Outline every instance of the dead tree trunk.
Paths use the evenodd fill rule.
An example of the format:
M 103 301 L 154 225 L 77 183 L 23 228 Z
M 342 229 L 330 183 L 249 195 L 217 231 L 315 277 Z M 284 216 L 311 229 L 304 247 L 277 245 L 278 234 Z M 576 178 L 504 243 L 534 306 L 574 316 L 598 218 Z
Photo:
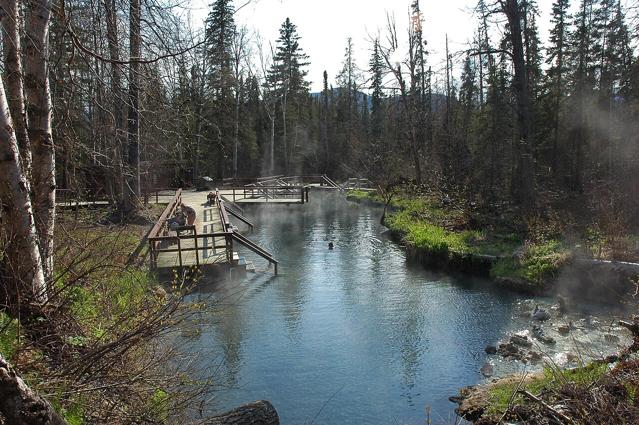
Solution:
M 27 107 L 28 119 L 28 132 L 32 150 L 33 164 L 31 172 L 32 178 L 33 202 L 34 215 L 42 261 L 42 266 L 45 278 L 50 281 L 53 271 L 53 238 L 55 222 L 55 191 L 56 187 L 55 172 L 55 149 L 52 134 L 52 105 L 48 74 L 48 57 L 50 13 L 52 6 L 50 0 L 32 0 L 27 3 L 28 7 L 25 43 L 25 51 L 26 55 L 25 64 L 25 84 L 28 103 Z
M 3 44 L 6 74 L 8 106 L 12 117 L 20 155 L 22 168 L 26 178 L 30 178 L 32 153 L 27 130 L 27 119 L 25 103 L 21 43 L 21 28 L 22 20 L 19 13 L 16 0 L 0 0 L 0 7 L 3 13 L 0 17 L 4 33 L 3 38 Z
M 0 203 L 2 207 L 2 228 L 7 245 L 3 262 L 0 279 L 3 283 L 0 287 L 0 300 L 5 301 L 10 307 L 18 305 L 18 301 L 24 301 L 29 300 L 42 301 L 46 292 L 45 281 L 38 243 L 33 211 L 29 193 L 29 183 L 22 171 L 20 164 L 18 147 L 2 81 L 0 78 Z
M 266 401 L 257 401 L 239 407 L 230 411 L 206 420 L 204 424 L 211 425 L 279 425 L 280 421 L 277 412 L 270 402 Z
M 111 88 L 114 98 L 114 142 L 112 147 L 114 168 L 113 173 L 113 183 L 114 187 L 112 195 L 118 198 L 123 195 L 123 189 L 124 185 L 122 171 L 124 159 L 123 153 L 125 144 L 123 139 L 126 129 L 125 103 L 123 98 L 122 85 L 123 76 L 122 65 L 118 63 L 120 59 L 119 44 L 117 26 L 117 17 L 114 0 L 104 0 L 106 16 L 107 38 L 111 62 Z
M 513 50 L 512 54 L 514 70 L 514 89 L 516 97 L 519 134 L 519 142 L 516 174 L 513 180 L 513 192 L 520 205 L 527 209 L 533 208 L 535 204 L 535 196 L 534 183 L 535 179 L 532 149 L 532 124 L 530 102 L 525 59 L 523 47 L 521 23 L 521 12 L 518 0 L 502 0 L 502 6 L 508 20 Z
M 140 76 L 140 66 L 139 61 L 141 53 L 141 4 L 140 0 L 131 0 L 130 9 L 130 57 L 131 63 L 129 69 L 129 102 L 128 125 L 128 176 L 125 191 L 125 212 L 130 213 L 139 202 L 140 194 L 139 146 L 140 131 L 139 130 L 139 98 Z
M 8 424 L 19 425 L 66 425 L 67 423 L 59 416 L 48 402 L 30 389 L 0 354 L 0 412 Z

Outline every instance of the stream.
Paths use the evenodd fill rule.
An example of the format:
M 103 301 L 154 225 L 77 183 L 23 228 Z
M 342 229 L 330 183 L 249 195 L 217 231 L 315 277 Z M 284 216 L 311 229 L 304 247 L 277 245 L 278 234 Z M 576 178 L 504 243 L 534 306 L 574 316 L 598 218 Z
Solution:
M 240 255 L 251 259 L 259 270 L 243 279 L 228 279 L 200 285 L 186 300 L 198 306 L 198 312 L 183 324 L 173 343 L 182 351 L 193 354 L 199 377 L 212 377 L 214 383 L 206 413 L 211 414 L 262 398 L 272 402 L 284 424 L 423 424 L 429 416 L 434 423 L 456 423 L 455 405 L 448 400 L 460 387 L 477 384 L 485 379 L 479 371 L 487 361 L 494 365 L 495 376 L 541 368 L 543 364 L 528 364 L 485 354 L 485 347 L 507 339 L 514 332 L 527 332 L 532 326 L 530 314 L 537 303 L 554 317 L 544 328 L 558 343 L 536 347 L 549 360 L 566 367 L 576 360 L 568 354 L 578 353 L 582 359 L 595 358 L 618 349 L 630 336 L 610 323 L 623 314 L 590 305 L 574 305 L 567 317 L 557 318 L 553 299 L 528 297 L 494 289 L 490 282 L 475 278 L 429 271 L 420 266 L 407 264 L 403 249 L 385 236 L 385 228 L 379 224 L 381 209 L 347 202 L 342 194 L 313 191 L 307 205 L 253 207 L 245 212 L 256 225 L 254 233 L 244 233 L 279 260 L 279 275 L 275 277 L 265 261 L 241 250 Z M 558 325 L 572 321 L 576 329 L 567 337 L 555 332 Z M 328 250 L 328 242 L 334 242 L 334 250 Z

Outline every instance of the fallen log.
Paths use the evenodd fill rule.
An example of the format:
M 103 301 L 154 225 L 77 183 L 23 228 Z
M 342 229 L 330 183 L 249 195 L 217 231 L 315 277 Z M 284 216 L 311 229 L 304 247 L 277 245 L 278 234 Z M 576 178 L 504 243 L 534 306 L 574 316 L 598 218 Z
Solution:
M 22 380 L 4 358 L 0 354 L 0 416 L 7 424 L 18 425 L 67 425 L 66 421 L 60 417 L 46 400 L 38 395 L 30 388 Z
M 277 412 L 271 403 L 267 401 L 262 400 L 240 406 L 223 414 L 209 418 L 205 422 L 206 425 L 279 425 L 280 421 Z

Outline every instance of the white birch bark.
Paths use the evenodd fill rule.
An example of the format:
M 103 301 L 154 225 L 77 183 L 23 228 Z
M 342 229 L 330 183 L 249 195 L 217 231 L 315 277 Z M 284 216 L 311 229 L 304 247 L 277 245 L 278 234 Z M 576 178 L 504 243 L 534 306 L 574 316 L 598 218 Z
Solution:
M 8 302 L 14 302 L 19 299 L 30 299 L 43 302 L 46 292 L 45 279 L 38 244 L 33 212 L 29 194 L 29 183 L 23 173 L 20 163 L 17 142 L 2 80 L 0 78 L 0 203 L 2 207 L 2 224 L 7 240 L 3 273 L 8 275 L 0 279 L 3 283 L 0 288 Z
M 52 134 L 52 106 L 48 75 L 49 31 L 51 2 L 47 0 L 29 0 L 27 4 L 27 14 L 25 48 L 25 83 L 27 99 L 28 125 L 28 130 L 32 151 L 32 170 L 33 208 L 44 274 L 46 279 L 50 281 L 53 271 L 53 235 L 55 223 L 55 150 Z
M 3 45 L 7 85 L 6 94 L 9 108 L 12 117 L 19 150 L 22 168 L 28 180 L 31 168 L 31 150 L 27 130 L 27 119 L 25 103 L 23 77 L 23 69 L 21 55 L 21 28 L 22 22 L 16 0 L 0 0 L 0 19 L 3 31 Z

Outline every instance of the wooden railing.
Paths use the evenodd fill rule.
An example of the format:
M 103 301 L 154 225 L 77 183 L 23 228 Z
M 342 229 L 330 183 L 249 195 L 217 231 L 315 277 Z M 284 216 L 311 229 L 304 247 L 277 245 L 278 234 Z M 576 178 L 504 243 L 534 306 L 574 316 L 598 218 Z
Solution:
M 302 186 L 294 186 L 290 185 L 284 186 L 266 186 L 252 185 L 239 188 L 227 188 L 226 191 L 232 191 L 232 201 L 235 202 L 242 199 L 263 199 L 267 202 L 279 199 L 289 199 L 294 202 L 305 203 L 305 188 Z
M 159 253 L 177 253 L 178 264 L 181 269 L 184 265 L 183 252 L 195 252 L 196 267 L 201 265 L 199 252 L 209 250 L 225 250 L 226 263 L 233 264 L 234 242 L 239 243 L 268 261 L 275 266 L 276 275 L 278 263 L 271 254 L 240 234 L 234 231 L 224 202 L 219 195 L 215 197 L 215 205 L 218 211 L 222 227 L 222 232 L 198 234 L 194 226 L 189 226 L 192 233 L 184 235 L 169 235 L 167 224 L 168 219 L 172 217 L 182 201 L 181 195 L 183 191 L 179 189 L 150 232 L 148 239 L 150 244 L 151 260 L 151 268 L 156 269 Z M 183 247 L 184 240 L 193 241 L 192 246 Z M 218 240 L 224 240 L 223 244 L 218 244 Z M 213 244 L 207 244 L 210 239 Z M 169 246 L 163 247 L 164 242 Z M 203 243 L 198 242 L 203 240 Z
M 269 253 L 250 240 L 239 233 L 235 232 L 230 232 L 233 239 L 250 250 L 270 262 L 269 263 L 274 265 L 274 272 L 277 276 L 278 272 L 278 261 Z

